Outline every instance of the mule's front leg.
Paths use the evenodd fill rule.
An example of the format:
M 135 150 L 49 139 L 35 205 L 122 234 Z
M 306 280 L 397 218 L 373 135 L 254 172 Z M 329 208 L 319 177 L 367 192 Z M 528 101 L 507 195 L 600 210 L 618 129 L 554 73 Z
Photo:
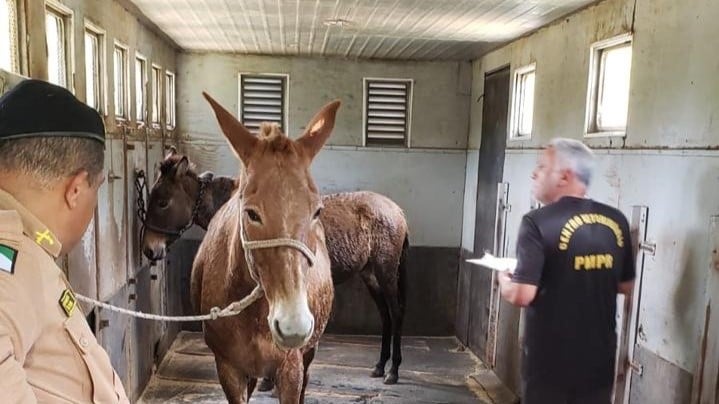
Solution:
M 287 353 L 285 359 L 277 370 L 276 377 L 276 385 L 278 392 L 280 404 L 299 404 L 302 391 L 304 374 L 303 358 L 299 349 L 293 349 Z
M 249 379 L 235 368 L 230 361 L 223 359 L 216 355 L 216 366 L 220 383 L 227 399 L 229 404 L 245 404 L 248 402 L 247 391 Z

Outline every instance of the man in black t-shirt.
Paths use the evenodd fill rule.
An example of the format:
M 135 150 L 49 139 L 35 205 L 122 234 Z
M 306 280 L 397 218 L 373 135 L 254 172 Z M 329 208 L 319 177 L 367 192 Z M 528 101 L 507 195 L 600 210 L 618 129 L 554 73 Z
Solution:
M 617 293 L 631 294 L 635 272 L 628 222 L 619 210 L 586 198 L 586 192 L 592 176 L 594 155 L 582 142 L 568 139 L 555 139 L 543 150 L 532 176 L 534 197 L 546 206 L 526 214 L 521 221 L 516 249 L 518 264 L 513 274 L 501 273 L 499 280 L 503 298 L 514 305 L 525 307 L 525 334 L 522 355 L 522 404 L 610 404 L 613 387 L 616 345 L 615 321 Z

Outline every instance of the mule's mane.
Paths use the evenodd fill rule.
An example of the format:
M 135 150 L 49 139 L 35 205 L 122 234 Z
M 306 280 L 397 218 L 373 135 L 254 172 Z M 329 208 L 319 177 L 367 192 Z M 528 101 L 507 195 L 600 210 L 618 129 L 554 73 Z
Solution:
M 277 152 L 287 152 L 295 150 L 295 146 L 291 140 L 287 136 L 282 133 L 278 124 L 274 123 L 262 122 L 259 131 L 259 139 L 264 143 L 268 145 L 270 150 Z
M 160 169 L 161 175 L 165 176 L 168 175 L 185 156 L 182 154 L 176 153 L 167 157 L 162 161 L 160 165 Z M 188 174 L 191 175 L 197 176 L 194 163 L 190 162 L 188 158 Z

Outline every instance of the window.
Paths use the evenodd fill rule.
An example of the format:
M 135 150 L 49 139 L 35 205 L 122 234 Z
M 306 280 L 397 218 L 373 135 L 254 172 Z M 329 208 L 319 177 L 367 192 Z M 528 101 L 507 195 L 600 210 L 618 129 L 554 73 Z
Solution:
M 84 36 L 85 52 L 85 62 L 86 104 L 100 112 L 105 112 L 105 108 L 104 95 L 105 91 L 104 86 L 104 35 L 102 31 L 97 28 L 87 24 L 86 25 Z
M 160 125 L 161 117 L 161 107 L 162 105 L 161 100 L 162 90 L 161 92 L 162 80 L 162 71 L 161 67 L 153 65 L 152 74 L 152 121 L 153 125 L 158 126 Z
M 48 62 L 48 81 L 54 84 L 68 88 L 72 88 L 71 78 L 72 74 L 70 67 L 71 65 L 71 53 L 70 48 L 72 43 L 71 36 L 71 15 L 69 11 L 49 5 L 46 9 L 45 21 L 46 25 L 46 38 Z
M 590 57 L 590 77 L 588 93 L 587 122 L 586 132 L 588 136 L 624 136 L 626 131 L 630 83 L 630 76 L 632 53 L 632 39 L 630 35 L 623 35 L 592 45 Z
M 15 72 L 19 72 L 18 53 L 17 23 L 18 19 L 16 0 L 0 0 L 0 69 Z
M 525 139 L 531 137 L 533 121 L 534 98 L 536 65 L 532 64 L 515 70 L 514 75 L 511 110 L 510 139 Z
M 127 66 L 127 48 L 116 43 L 114 50 L 114 97 L 115 115 L 119 118 L 127 118 L 127 79 L 128 75 Z
M 260 75 L 240 74 L 240 109 L 239 113 L 241 122 L 250 130 L 258 130 L 261 122 L 273 122 L 278 124 L 283 132 L 286 127 L 285 99 L 286 95 L 286 89 L 288 77 L 281 75 L 274 75 L 264 74 Z
M 175 99 L 176 95 L 175 82 L 175 77 L 174 73 L 170 72 L 166 72 L 166 79 L 165 92 L 166 90 L 165 104 L 166 124 L 168 129 L 173 129 L 176 124 L 176 119 L 175 115 L 176 103 Z
M 365 145 L 392 145 L 409 147 L 409 134 L 411 114 L 412 80 L 402 79 L 372 79 L 364 78 L 364 98 L 365 114 L 364 119 Z
M 147 114 L 146 113 L 147 108 L 146 103 L 147 74 L 146 65 L 147 63 L 145 58 L 140 55 L 137 55 L 135 61 L 135 120 L 139 123 L 145 122 Z

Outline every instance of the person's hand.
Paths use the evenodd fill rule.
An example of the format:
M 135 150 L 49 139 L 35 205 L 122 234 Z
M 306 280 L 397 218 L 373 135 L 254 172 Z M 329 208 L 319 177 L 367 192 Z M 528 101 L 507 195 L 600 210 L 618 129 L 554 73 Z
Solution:
M 501 287 L 502 286 L 503 287 L 511 283 L 512 277 L 509 271 L 501 271 L 498 275 L 498 279 Z

